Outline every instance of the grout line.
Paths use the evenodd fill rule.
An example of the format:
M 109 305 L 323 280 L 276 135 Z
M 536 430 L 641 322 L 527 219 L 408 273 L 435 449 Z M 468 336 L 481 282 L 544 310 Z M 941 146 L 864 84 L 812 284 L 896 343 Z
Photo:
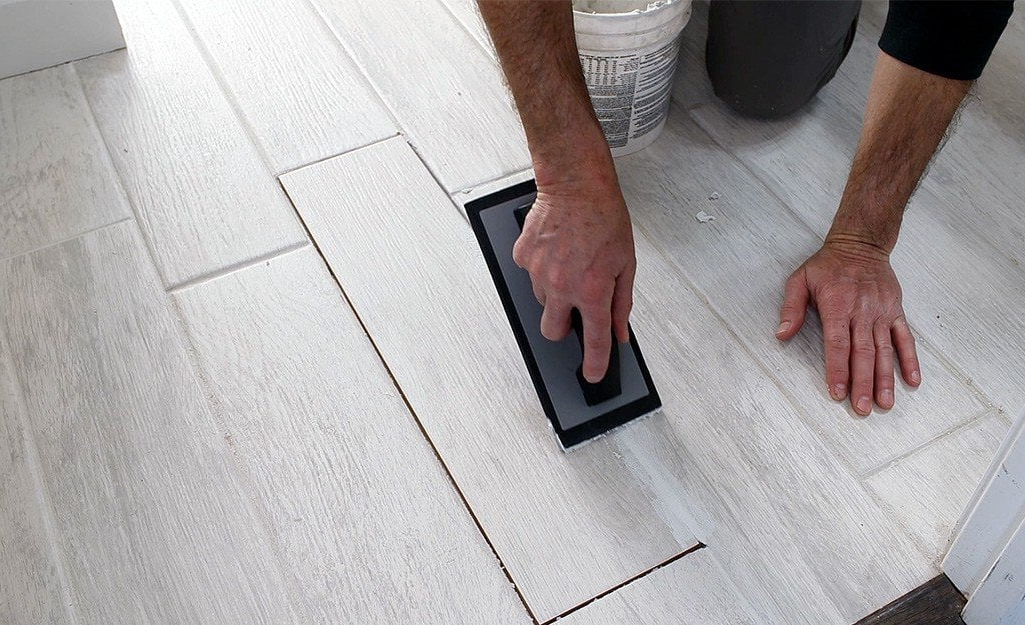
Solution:
M 549 625 L 560 619 L 565 617 L 637 581 L 662 568 L 666 567 L 690 554 L 707 547 L 704 543 L 699 543 L 694 546 L 669 558 L 662 562 L 591 598 L 571 608 L 541 624 L 542 625 Z
M 486 46 L 471 30 L 470 26 L 463 21 L 459 17 L 451 7 L 449 0 L 438 0 L 443 9 L 461 28 L 470 38 L 479 47 L 486 53 L 487 57 L 493 61 L 496 65 L 499 65 L 497 54 L 493 47 Z M 483 21 L 476 2 L 473 2 L 474 10 L 477 16 Z
M 107 229 L 125 222 L 134 220 L 133 216 L 129 216 L 98 226 L 92 227 L 59 240 L 27 251 L 17 253 L 11 256 L 0 258 L 0 262 L 6 261 L 23 256 L 29 255 L 62 245 L 68 242 L 101 230 Z
M 369 74 L 359 62 L 357 57 L 344 41 L 340 34 L 332 27 L 330 19 L 325 16 L 316 0 L 306 0 L 307 5 L 319 19 L 327 31 L 336 42 L 370 88 L 376 97 L 380 106 L 388 113 L 396 127 L 402 133 L 406 132 L 397 113 L 384 97 L 381 91 Z
M 181 303 L 174 293 L 167 292 L 166 297 L 168 309 L 178 330 L 187 359 L 197 381 L 203 389 L 208 420 L 214 437 L 213 443 L 223 451 L 226 470 L 235 480 L 233 485 L 251 512 L 257 536 L 273 555 L 272 561 L 273 569 L 289 592 L 285 605 L 300 614 L 302 619 L 307 622 L 310 609 L 307 596 L 299 591 L 302 580 L 298 579 L 286 556 L 272 517 L 260 492 L 245 469 L 237 451 L 227 434 L 232 429 L 226 426 L 224 415 L 227 411 L 212 379 L 205 368 L 196 339 L 184 312 Z
M 38 499 L 45 532 L 58 576 L 64 607 L 72 625 L 77 625 L 80 621 L 75 605 L 72 579 L 68 572 L 67 555 L 61 547 L 64 543 L 56 527 L 53 497 L 43 477 L 36 436 L 28 421 L 28 407 L 24 392 L 20 384 L 14 364 L 11 347 L 4 331 L 0 327 L 0 354 L 4 355 L 0 364 L 0 369 L 5 369 L 14 391 L 15 406 L 21 426 L 26 459 Z
M 454 199 L 459 198 L 465 198 L 466 203 L 484 196 L 477 191 L 487 186 L 496 185 L 499 183 L 511 183 L 513 178 L 517 179 L 521 176 L 526 176 L 520 182 L 533 178 L 533 167 L 529 166 L 524 168 L 520 168 L 508 174 L 503 174 L 481 182 L 453 192 L 449 195 Z M 501 189 L 501 187 L 495 187 L 496 191 Z
M 90 122 L 95 136 L 104 149 L 104 155 L 108 166 L 113 174 L 119 189 L 132 217 L 136 224 L 161 285 L 166 285 L 167 277 L 161 266 L 156 262 L 157 256 L 153 242 L 145 229 L 141 227 L 143 221 L 140 217 L 140 212 L 129 195 L 120 171 L 116 167 L 110 146 L 99 127 L 92 105 L 85 94 L 85 87 L 74 63 L 71 67 L 78 83 L 80 95 L 87 108 Z
M 803 426 L 810 431 L 820 448 L 847 470 L 853 479 L 860 473 L 845 454 L 836 453 L 829 441 L 824 438 L 814 426 L 812 416 L 805 410 L 804 406 L 776 376 L 772 369 L 750 343 L 740 335 L 712 303 L 706 295 L 681 267 L 671 260 L 672 256 L 666 252 L 658 242 L 649 235 L 643 225 L 635 222 L 634 228 L 644 236 L 650 245 L 654 248 L 668 268 L 674 272 L 690 289 L 699 299 L 740 348 L 749 356 L 762 371 L 766 378 L 776 389 L 791 407 Z
M 252 258 L 241 261 L 178 283 L 167 288 L 167 293 L 175 294 L 249 268 L 307 248 L 311 244 L 304 240 Z
M 274 170 L 269 155 L 262 144 L 258 139 L 253 128 L 248 122 L 233 92 L 229 87 L 223 73 L 206 46 L 179 0 L 168 0 L 172 5 L 179 18 L 181 24 L 191 40 L 206 68 L 220 91 L 222 96 L 235 116 L 236 120 L 243 130 L 249 143 L 258 155 L 265 169 L 270 176 L 274 178 Z
M 921 443 L 896 455 L 861 473 L 858 477 L 863 482 L 938 442 L 942 439 L 959 433 L 977 424 L 989 416 L 1000 414 L 1000 410 L 993 407 L 987 407 L 981 412 L 962 422 L 957 424 Z
M 331 21 L 320 8 L 318 0 L 306 0 L 320 19 L 370 87 L 381 104 L 388 113 L 399 132 L 405 139 L 437 184 L 447 194 L 451 194 L 447 186 L 441 183 L 440 173 L 434 169 L 420 151 L 412 134 L 407 127 L 402 124 L 398 113 L 385 98 L 382 92 L 365 68 L 361 65 L 353 51 L 346 44 L 343 37 L 331 26 Z M 451 13 L 442 2 L 442 8 L 451 16 L 456 25 L 465 31 L 465 26 L 456 18 Z M 518 167 L 510 171 L 500 173 L 498 179 L 519 172 L 523 167 Z M 471 36 L 470 37 L 479 48 L 480 44 L 475 38 Z M 497 63 L 492 57 L 488 56 L 492 63 Z
M 318 159 L 281 172 L 275 175 L 278 179 L 306 168 L 315 166 L 333 159 L 339 157 L 361 151 L 366 149 L 403 135 L 398 131 L 393 134 L 373 140 L 367 143 L 333 154 Z
M 124 197 L 134 216 L 133 220 L 149 261 L 149 267 L 153 272 L 159 285 L 165 289 L 165 303 L 183 343 L 190 366 L 200 383 L 204 386 L 209 422 L 215 435 L 223 429 L 218 421 L 219 399 L 213 391 L 213 385 L 207 378 L 200 363 L 185 319 L 173 296 L 166 291 L 167 279 L 157 260 L 157 255 L 147 232 L 142 228 L 138 212 L 127 193 L 119 172 L 114 165 L 110 147 L 99 128 L 91 105 L 85 95 L 85 90 L 80 76 L 75 72 L 83 98 L 87 104 L 92 125 L 105 153 L 109 165 L 114 173 Z M 259 535 L 275 556 L 276 571 L 286 585 L 292 578 L 287 574 L 275 535 L 261 513 L 263 509 L 259 504 L 255 493 L 243 476 L 230 449 L 226 448 L 231 473 L 236 479 L 239 487 L 246 496 L 245 501 L 251 506 L 254 518 L 258 520 Z M 303 598 L 294 598 L 294 603 L 288 604 L 291 608 L 305 614 L 309 610 Z M 257 147 L 257 152 L 263 159 L 266 167 L 266 157 Z M 249 127 L 242 123 L 244 131 L 249 132 Z M 309 243 L 304 241 L 295 245 L 305 245 Z M 177 0 L 172 0 L 177 11 Z M 238 110 L 231 108 L 238 116 Z M 185 30 L 190 30 L 186 23 Z M 149 620 L 144 612 L 143 617 Z M 268 168 L 268 174 L 273 176 Z
M 437 459 L 469 515 L 497 561 L 503 573 L 513 588 L 521 603 L 534 624 L 538 625 L 539 621 L 527 602 L 522 592 L 509 571 L 466 497 L 434 442 L 431 438 L 416 411 L 401 386 L 395 374 L 386 360 L 383 353 L 370 333 L 366 323 L 348 295 L 288 192 L 282 183 L 281 187 L 292 204 L 299 221 L 338 289 L 343 299 L 355 317 L 411 416 Z

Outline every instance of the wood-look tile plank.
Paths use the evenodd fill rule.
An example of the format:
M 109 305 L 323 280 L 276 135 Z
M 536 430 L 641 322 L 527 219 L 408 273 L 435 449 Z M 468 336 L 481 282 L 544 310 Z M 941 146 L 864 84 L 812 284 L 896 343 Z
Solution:
M 331 26 L 337 37 L 376 86 L 414 147 L 447 191 L 454 192 L 530 167 L 530 161 L 518 116 L 497 64 L 439 0 L 418 0 L 402 3 L 371 3 L 360 0 L 312 0 Z
M 178 0 L 184 11 L 275 172 L 279 173 L 386 138 L 399 132 L 389 114 L 361 73 L 310 5 L 306 1 L 276 0 L 260 3 L 258 10 L 243 0 L 212 2 L 204 0 Z
M 686 501 L 677 476 L 687 470 L 669 439 L 657 440 L 646 450 L 646 461 L 665 486 L 657 492 L 602 440 L 567 455 L 560 451 L 544 416 L 468 224 L 406 143 L 398 137 L 282 176 L 282 181 L 401 388 L 537 619 L 550 619 L 696 544 L 686 516 Z
M 23 426 L 25 417 L 4 337 L 0 331 L 0 448 L 0 564 L 0 612 L 8 623 L 44 623 L 60 625 L 75 623 L 73 608 L 68 600 L 70 590 L 63 575 L 57 552 L 48 527 L 49 501 L 38 482 L 31 446 Z
M 291 572 L 309 607 L 312 623 L 529 623 L 530 619 L 391 380 L 362 329 L 315 250 L 307 248 L 176 294 L 203 373 L 209 380 L 220 407 L 219 418 L 237 460 L 267 518 Z
M 0 81 L 0 258 L 7 258 L 58 242 L 85 231 L 109 224 L 129 216 L 131 212 L 102 142 L 97 134 L 79 84 L 68 64 Z
M 926 347 L 920 351 L 925 387 L 911 391 L 898 382 L 896 407 L 886 413 L 877 412 L 865 419 L 854 414 L 848 403 L 832 402 L 825 387 L 822 328 L 812 313 L 798 337 L 783 345 L 774 337 L 783 284 L 788 275 L 819 247 L 822 242 L 785 208 L 760 182 L 713 142 L 682 113 L 672 115 L 663 136 L 649 149 L 618 161 L 621 184 L 638 228 L 649 234 L 690 279 L 799 406 L 811 425 L 859 475 L 878 466 L 982 413 L 984 406 L 965 383 L 956 379 Z M 700 224 L 693 215 L 702 210 L 717 217 L 716 221 Z M 804 152 L 810 160 L 817 156 L 812 152 Z
M 119 4 L 118 11 L 128 45 L 127 51 L 114 52 L 75 63 L 97 121 L 167 287 L 295 245 L 306 238 L 288 202 L 205 63 L 171 0 L 135 0 Z
M 84 623 L 245 622 L 288 622 L 302 617 L 292 602 L 295 593 L 278 571 L 278 563 L 234 471 L 228 445 L 215 426 L 207 393 L 194 371 L 184 339 L 134 224 L 127 221 L 0 264 L 0 288 L 9 303 L 0 310 L 0 327 L 8 337 L 17 378 L 37 444 L 42 481 L 50 495 L 59 550 L 65 554 L 75 607 Z
M 911 533 L 925 553 L 933 557 L 937 565 L 949 548 L 955 526 L 964 513 L 966 505 L 979 484 L 1010 425 L 1005 415 L 993 412 L 962 429 L 952 432 L 866 479 L 869 488 L 894 514 Z
M 641 230 L 636 238 L 638 265 L 633 323 L 658 386 L 678 445 L 690 471 L 685 487 L 696 518 L 703 520 L 697 535 L 759 613 L 760 621 L 773 623 L 846 624 L 922 583 L 936 573 L 905 533 L 886 514 L 837 455 L 804 421 L 800 409 L 787 400 L 768 374 L 769 369 L 748 355 L 733 333 L 703 306 L 704 296 L 694 293 L 673 259 L 675 254 L 660 252 L 654 238 Z M 622 444 L 634 462 L 645 454 L 627 439 Z
M 288 174 L 282 181 L 380 351 L 537 618 L 548 619 L 662 562 L 697 537 L 721 552 L 722 566 L 736 576 L 738 586 L 758 594 L 752 601 L 777 621 L 793 612 L 813 623 L 846 623 L 914 587 L 933 574 L 915 548 L 794 412 L 794 408 L 642 236 L 637 249 L 641 262 L 635 327 L 666 406 L 663 414 L 633 425 L 571 453 L 560 453 L 540 410 L 470 228 L 402 141 L 395 139 Z M 775 570 L 782 552 L 788 554 L 782 571 Z
M 582 625 L 604 623 L 642 623 L 646 625 L 755 625 L 762 622 L 733 583 L 729 574 L 720 569 L 707 548 L 691 553 L 605 596 L 558 621 L 559 625 Z

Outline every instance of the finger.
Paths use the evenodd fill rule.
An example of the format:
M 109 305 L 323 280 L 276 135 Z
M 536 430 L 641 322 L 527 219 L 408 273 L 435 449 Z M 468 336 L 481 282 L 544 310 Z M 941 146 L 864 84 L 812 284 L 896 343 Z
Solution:
M 633 303 L 633 291 L 634 269 L 620 275 L 616 282 L 612 300 L 612 321 L 617 340 L 621 343 L 629 341 L 629 317 Z
M 904 316 L 895 320 L 891 330 L 892 337 L 897 353 L 903 378 L 909 385 L 917 387 L 922 382 L 921 369 L 917 354 L 915 338 Z
M 584 330 L 584 344 L 583 375 L 588 382 L 595 383 L 600 381 L 604 376 L 608 367 L 612 342 L 611 323 L 611 309 L 607 306 L 599 306 L 581 311 Z
M 784 300 L 780 312 L 780 323 L 776 332 L 776 337 L 781 340 L 788 340 L 798 333 L 804 322 L 810 296 L 803 270 L 797 270 L 786 282 L 784 288 Z
M 524 234 L 522 231 L 514 243 L 512 256 L 515 264 L 519 267 L 524 269 L 527 267 L 529 258 L 528 249 L 528 244 Z
M 851 401 L 856 413 L 865 416 L 869 415 L 872 409 L 875 362 L 875 346 L 872 334 L 872 327 L 862 322 L 855 324 L 852 328 L 851 365 Z
M 540 326 L 541 334 L 550 341 L 560 341 L 567 335 L 570 329 L 571 318 L 570 317 L 572 306 L 553 297 L 548 299 L 542 313 Z
M 847 384 L 849 380 L 850 346 L 850 337 L 849 320 L 846 315 L 834 313 L 822 313 L 823 335 L 825 354 L 826 380 L 830 396 L 837 401 L 843 400 L 847 395 Z
M 544 289 L 536 282 L 532 280 L 532 287 L 535 297 L 540 304 L 544 306 L 546 301 L 546 297 Z
M 894 404 L 894 349 L 891 342 L 890 326 L 884 323 L 877 323 L 873 330 L 873 335 L 875 350 L 875 375 L 874 380 L 875 400 L 881 409 L 891 409 Z

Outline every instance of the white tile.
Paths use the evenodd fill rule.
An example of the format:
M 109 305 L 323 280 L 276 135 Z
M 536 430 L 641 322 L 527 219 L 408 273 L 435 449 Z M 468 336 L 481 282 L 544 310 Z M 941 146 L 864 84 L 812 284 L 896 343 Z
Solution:
M 203 373 L 210 382 L 219 407 L 218 419 L 240 468 L 273 533 L 285 567 L 308 606 L 310 623 L 531 623 L 527 613 L 406 406 L 364 332 L 314 248 L 307 248 L 176 294 Z
M 258 9 L 244 0 L 210 2 L 206 0 L 179 0 L 181 6 L 257 141 L 267 156 L 275 173 L 281 173 L 394 135 L 399 131 L 381 101 L 314 9 L 306 1 L 276 0 L 261 2 Z
M 306 238 L 287 200 L 215 80 L 170 0 L 134 0 L 119 4 L 118 9 L 128 45 L 127 51 L 113 52 L 75 63 L 99 126 L 163 278 L 168 287 L 290 247 Z
M 0 258 L 6 258 L 53 244 L 81 233 L 129 217 L 131 212 L 103 144 L 99 139 L 77 79 L 69 65 L 64 65 L 0 81 L 0 231 Z

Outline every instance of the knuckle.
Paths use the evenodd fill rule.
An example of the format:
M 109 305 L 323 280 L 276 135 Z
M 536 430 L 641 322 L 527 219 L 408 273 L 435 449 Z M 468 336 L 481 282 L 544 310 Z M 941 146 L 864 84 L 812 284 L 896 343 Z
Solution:
M 843 365 L 835 365 L 828 368 L 827 373 L 828 379 L 832 381 L 846 382 L 848 374 L 848 369 Z
M 560 293 L 567 293 L 573 284 L 567 272 L 560 270 L 553 270 L 546 274 L 544 282 L 547 284 L 547 288 Z
M 855 354 L 861 355 L 874 353 L 875 347 L 872 342 L 865 340 L 857 340 L 852 344 L 852 349 Z
M 849 347 L 850 341 L 848 333 L 835 331 L 828 334 L 827 339 L 828 345 L 831 347 L 841 349 L 845 349 Z

